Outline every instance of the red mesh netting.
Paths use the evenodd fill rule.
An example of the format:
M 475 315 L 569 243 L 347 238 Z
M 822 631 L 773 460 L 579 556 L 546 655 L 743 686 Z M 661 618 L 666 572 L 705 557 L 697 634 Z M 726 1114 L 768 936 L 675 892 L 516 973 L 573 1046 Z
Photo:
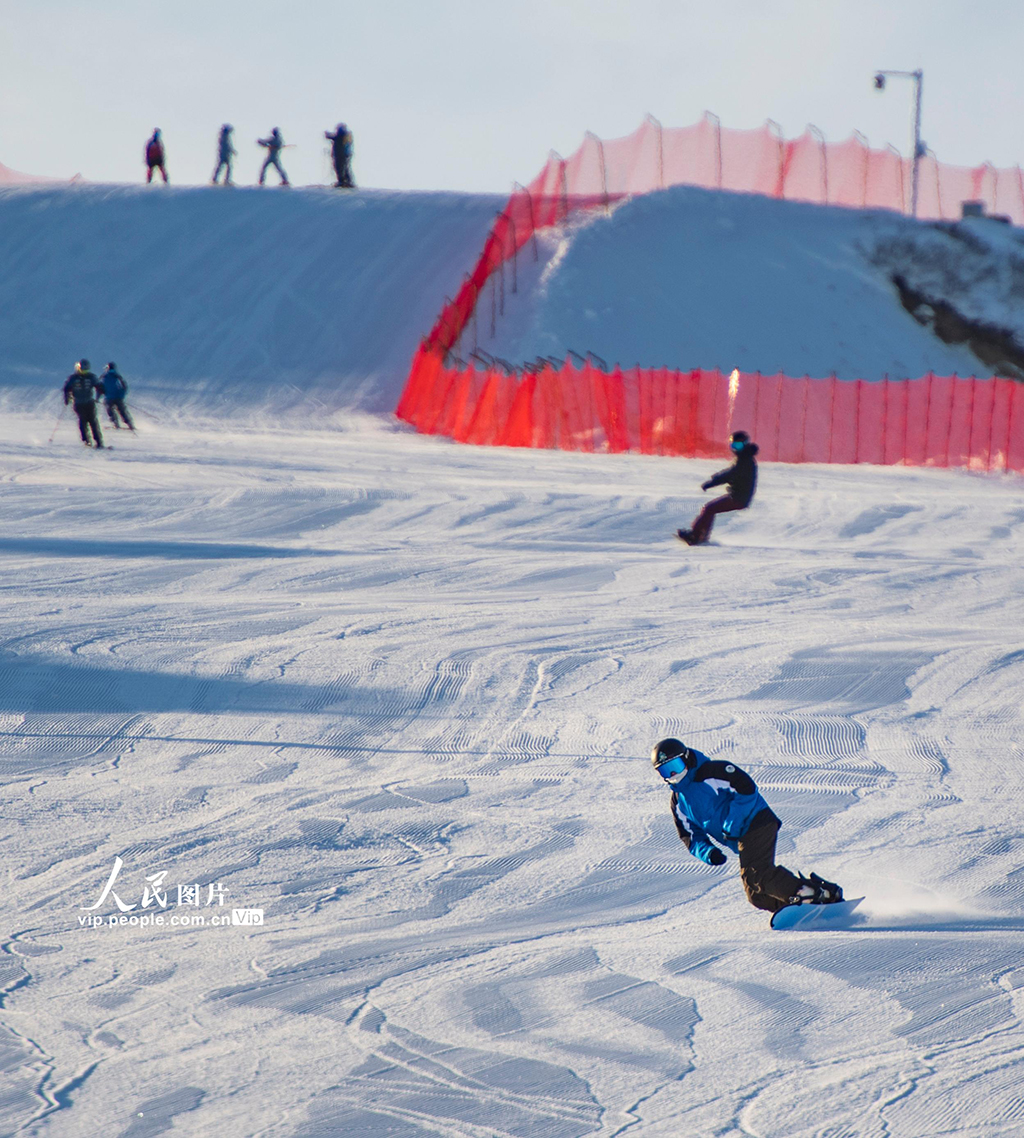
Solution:
M 503 297 L 505 265 L 542 229 L 559 223 L 575 211 L 602 208 L 623 197 L 682 183 L 823 204 L 907 211 L 911 195 L 912 163 L 892 149 L 872 149 L 858 133 L 841 143 L 827 143 L 813 127 L 789 142 L 770 123 L 757 130 L 727 130 L 708 114 L 694 126 L 666 130 L 650 116 L 632 136 L 604 141 L 591 134 L 568 160 L 554 154 L 528 187 L 517 187 L 495 223 L 477 263 L 453 301 L 449 300 L 416 356 L 396 414 L 422 431 L 476 444 L 716 456 L 734 424 L 752 432 L 767 460 L 960 466 L 989 470 L 1024 470 L 1024 397 L 1014 381 L 927 376 L 919 380 L 878 383 L 763 376 L 723 377 L 719 372 L 636 369 L 608 373 L 589 364 L 546 367 L 539 374 L 447 367 L 445 359 L 478 309 L 485 285 L 490 281 L 492 314 L 499 273 Z M 1020 225 L 1024 220 L 1024 177 L 1020 169 L 946 167 L 929 154 L 919 161 L 918 217 L 935 219 L 959 216 L 961 201 L 977 200 Z

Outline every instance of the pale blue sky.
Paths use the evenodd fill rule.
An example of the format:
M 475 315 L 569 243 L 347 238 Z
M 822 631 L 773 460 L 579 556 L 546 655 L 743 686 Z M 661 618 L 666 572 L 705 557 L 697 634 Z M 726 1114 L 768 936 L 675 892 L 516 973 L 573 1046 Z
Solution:
M 0 162 L 25 172 L 108 181 L 140 180 L 143 143 L 154 126 L 163 128 L 172 182 L 204 182 L 213 170 L 217 129 L 226 120 L 236 126 L 237 181 L 254 181 L 262 154 L 253 141 L 276 124 L 294 147 L 283 158 L 294 183 L 327 181 L 323 131 L 344 118 L 355 132 L 357 181 L 366 186 L 507 192 L 513 180 L 529 181 L 552 149 L 571 154 L 588 129 L 605 138 L 630 133 L 650 111 L 667 126 L 689 125 L 709 108 L 729 127 L 753 127 L 772 117 L 792 137 L 812 121 L 835 141 L 860 128 L 873 144 L 910 149 L 911 84 L 895 83 L 882 95 L 871 87 L 875 68 L 925 69 L 923 137 L 943 161 L 954 163 L 1024 164 L 1024 5 L 1005 2 L 830 0 L 545 0 L 372 0 L 77 0 L 0 0 Z

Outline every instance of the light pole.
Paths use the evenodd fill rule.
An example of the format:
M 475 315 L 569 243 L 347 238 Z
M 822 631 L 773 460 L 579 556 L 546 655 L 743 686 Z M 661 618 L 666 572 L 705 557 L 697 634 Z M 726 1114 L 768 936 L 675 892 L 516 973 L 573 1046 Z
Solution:
M 926 152 L 926 145 L 922 142 L 920 133 L 923 71 L 919 69 L 914 71 L 885 70 L 876 72 L 874 79 L 875 88 L 880 91 L 885 89 L 887 76 L 911 77 L 915 83 L 914 145 L 913 154 L 912 197 L 912 216 L 917 217 L 918 193 L 918 172 L 919 160 Z

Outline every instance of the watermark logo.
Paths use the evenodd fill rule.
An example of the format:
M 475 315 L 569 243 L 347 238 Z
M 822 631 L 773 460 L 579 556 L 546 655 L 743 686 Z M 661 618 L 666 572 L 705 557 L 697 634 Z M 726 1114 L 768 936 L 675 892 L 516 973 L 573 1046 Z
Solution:
M 263 926 L 264 909 L 232 908 L 229 912 L 224 910 L 228 889 L 221 882 L 167 884 L 168 869 L 146 874 L 140 898 L 135 901 L 122 885 L 115 888 L 124 865 L 123 858 L 116 856 L 112 869 L 96 900 L 91 904 L 80 907 L 79 925 L 90 928 L 124 926 L 143 928 L 156 927 Z

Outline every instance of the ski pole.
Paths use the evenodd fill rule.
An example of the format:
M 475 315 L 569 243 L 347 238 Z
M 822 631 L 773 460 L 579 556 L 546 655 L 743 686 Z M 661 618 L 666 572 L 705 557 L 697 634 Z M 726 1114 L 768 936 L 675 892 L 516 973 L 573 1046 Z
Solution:
M 48 442 L 52 444 L 58 428 L 62 420 L 67 409 L 67 404 L 66 401 L 62 408 Z

